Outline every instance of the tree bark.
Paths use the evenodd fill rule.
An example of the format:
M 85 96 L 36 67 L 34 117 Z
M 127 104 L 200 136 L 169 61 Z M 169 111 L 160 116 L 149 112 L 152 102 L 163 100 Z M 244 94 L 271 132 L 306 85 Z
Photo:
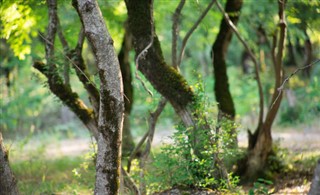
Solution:
M 8 154 L 8 150 L 7 152 L 3 144 L 2 134 L 0 131 L 0 194 L 9 195 L 18 195 L 19 193 L 17 185 L 17 182 L 13 174 L 9 165 Z
M 121 156 L 121 144 L 124 110 L 123 91 L 122 78 L 118 59 L 113 46 L 113 41 L 109 33 L 98 5 L 96 1 L 88 0 L 73 0 L 73 5 L 76 9 L 82 22 L 86 36 L 93 50 L 96 60 L 101 84 L 100 85 L 100 102 L 98 126 L 99 126 L 98 146 L 98 150 L 96 168 L 96 173 L 95 194 L 119 194 L 120 184 Z
M 132 78 L 129 59 L 129 53 L 132 47 L 132 36 L 129 30 L 127 22 L 125 22 L 125 32 L 123 40 L 121 49 L 118 55 L 119 62 L 123 81 L 123 88 L 125 97 L 124 100 L 125 113 L 124 118 L 123 126 L 122 151 L 122 156 L 127 155 L 131 153 L 134 148 L 134 143 L 131 131 L 130 124 L 130 114 L 132 109 L 132 105 L 134 100 L 133 97 L 133 93 Z
M 216 39 L 212 47 L 213 59 L 214 74 L 215 80 L 215 84 L 214 88 L 215 94 L 218 103 L 219 110 L 227 117 L 232 120 L 234 120 L 235 113 L 235 109 L 232 97 L 229 88 L 227 69 L 225 58 L 229 44 L 231 40 L 232 36 L 232 30 L 229 26 L 224 18 L 223 18 L 220 25 L 220 29 Z M 227 13 L 231 12 L 233 16 L 229 16 L 230 20 L 236 25 L 239 19 L 239 16 L 242 5 L 242 0 L 228 0 L 226 4 L 226 11 Z
M 137 54 L 140 54 L 150 42 L 153 38 L 153 44 L 144 57 L 144 59 L 139 61 L 139 69 L 150 82 L 154 88 L 170 102 L 186 126 L 192 126 L 194 123 L 190 110 L 186 107 L 195 101 L 195 95 L 186 81 L 173 67 L 167 65 L 163 57 L 159 41 L 156 34 L 151 32 L 154 30 L 152 15 L 150 11 L 152 2 L 149 0 L 145 1 L 139 0 L 125 0 L 128 12 L 129 27 L 133 37 L 133 45 Z
M 220 29 L 216 39 L 212 47 L 212 51 L 213 55 L 212 58 L 214 70 L 214 76 L 215 80 L 214 89 L 216 99 L 218 103 L 218 107 L 222 117 L 227 119 L 234 120 L 235 114 L 235 108 L 233 100 L 229 89 L 229 85 L 227 71 L 227 67 L 225 57 L 226 59 L 227 50 L 231 40 L 232 36 L 232 30 L 227 21 L 223 18 L 220 25 Z M 228 0 L 226 4 L 226 9 L 225 9 L 227 13 L 231 13 L 229 17 L 235 26 L 239 19 L 240 11 L 242 6 L 243 0 Z M 234 136 L 236 134 L 235 129 L 231 132 Z M 237 145 L 236 136 L 235 137 L 234 144 Z

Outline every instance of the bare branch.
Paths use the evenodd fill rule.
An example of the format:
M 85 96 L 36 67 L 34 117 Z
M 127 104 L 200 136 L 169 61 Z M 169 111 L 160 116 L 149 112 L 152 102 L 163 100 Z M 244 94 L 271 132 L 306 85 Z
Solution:
M 217 0 L 212 0 L 203 12 L 198 19 L 194 24 L 192 27 L 187 33 L 182 42 L 182 45 L 178 60 L 178 64 L 176 65 L 180 66 L 184 53 L 187 42 L 190 37 L 194 31 L 198 26 L 207 14 L 213 5 L 216 1 Z
M 278 92 L 279 92 L 276 98 L 273 102 L 270 108 L 271 109 L 278 100 L 280 96 L 281 93 L 283 93 L 284 87 L 285 85 L 291 78 L 292 77 L 300 71 L 307 69 L 311 67 L 315 64 L 319 62 L 320 62 L 320 59 L 318 59 L 316 60 L 310 64 L 307 65 L 300 68 L 298 68 L 287 77 L 284 80 L 280 86 L 280 87 L 277 88 Z
M 244 39 L 240 34 L 236 27 L 230 19 L 228 15 L 224 10 L 220 4 L 218 0 L 216 2 L 217 7 L 223 15 L 228 24 L 233 31 L 236 35 L 237 37 L 244 46 L 247 51 L 252 59 L 254 63 L 255 69 L 255 74 L 258 87 L 259 95 L 259 106 L 260 110 L 259 117 L 258 127 L 263 124 L 264 106 L 264 102 L 263 91 L 261 82 L 260 78 L 258 61 L 257 60 L 251 49 L 247 43 Z
M 176 9 L 174 13 L 172 18 L 173 22 L 172 27 L 172 49 L 172 66 L 176 68 L 176 69 L 178 68 L 177 63 L 177 40 L 179 33 L 179 23 L 181 12 L 185 3 L 185 0 L 181 0 Z

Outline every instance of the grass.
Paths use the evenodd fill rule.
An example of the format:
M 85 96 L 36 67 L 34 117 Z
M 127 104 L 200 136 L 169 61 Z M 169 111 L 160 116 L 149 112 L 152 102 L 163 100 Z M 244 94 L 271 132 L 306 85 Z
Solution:
M 25 195 L 36 194 L 79 194 L 83 195 L 88 194 L 93 194 L 94 184 L 94 178 L 95 174 L 93 165 L 86 170 L 80 168 L 84 161 L 83 157 L 75 157 L 71 158 L 67 157 L 61 157 L 61 158 L 52 160 L 48 160 L 40 158 L 31 159 L 26 161 L 16 162 L 18 163 L 12 162 L 11 165 L 14 172 L 18 181 L 18 186 L 20 190 L 21 194 L 27 194 Z M 77 172 L 74 170 L 80 170 L 81 173 Z

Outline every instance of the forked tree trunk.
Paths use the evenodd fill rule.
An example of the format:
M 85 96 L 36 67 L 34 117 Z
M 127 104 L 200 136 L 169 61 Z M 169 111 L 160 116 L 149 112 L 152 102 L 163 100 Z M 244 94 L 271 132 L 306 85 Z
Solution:
M 3 144 L 2 134 L 0 131 L 0 194 L 9 195 L 18 195 L 19 193 L 17 185 L 17 182 L 13 174 L 9 165 L 8 154 Z
M 272 98 L 267 115 L 265 120 L 262 124 L 258 125 L 257 129 L 254 134 L 249 133 L 249 137 L 248 156 L 245 169 L 245 179 L 250 180 L 255 179 L 263 170 L 266 165 L 267 159 L 270 154 L 272 150 L 272 140 L 271 131 L 272 125 L 274 121 L 280 106 L 282 98 L 282 91 L 281 87 L 283 79 L 282 61 L 283 59 L 284 45 L 286 34 L 286 26 L 284 10 L 285 6 L 283 1 L 279 1 L 279 22 L 280 30 L 278 43 L 275 34 L 274 38 L 272 51 L 275 77 L 275 84 Z
M 228 24 L 224 17 L 223 18 L 220 25 L 220 29 L 216 39 L 212 47 L 212 52 L 213 56 L 212 56 L 214 71 L 214 77 L 215 81 L 214 90 L 215 96 L 218 103 L 218 107 L 222 117 L 233 121 L 235 116 L 235 108 L 233 100 L 229 89 L 229 85 L 227 72 L 226 57 L 227 52 L 232 36 L 232 32 L 233 32 L 231 28 Z M 243 0 L 228 0 L 226 4 L 226 9 L 225 9 L 227 13 L 231 13 L 229 17 L 235 26 L 239 19 L 240 11 L 242 6 Z M 233 145 L 237 145 L 237 138 L 235 130 L 231 132 L 234 138 Z
M 121 148 L 122 128 L 123 122 L 124 108 L 122 80 L 119 63 L 113 44 L 113 41 L 108 31 L 99 7 L 96 1 L 88 0 L 74 0 L 73 5 L 76 9 L 82 22 L 86 35 L 95 55 L 100 81 L 100 101 L 98 125 L 99 129 L 98 142 L 98 150 L 96 168 L 96 173 L 95 194 L 103 195 L 106 194 L 119 194 L 120 186 Z

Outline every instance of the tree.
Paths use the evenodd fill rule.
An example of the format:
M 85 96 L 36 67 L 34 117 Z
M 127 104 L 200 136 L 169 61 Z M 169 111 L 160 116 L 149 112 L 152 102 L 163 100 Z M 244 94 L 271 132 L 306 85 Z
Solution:
M 272 148 L 272 138 L 271 133 L 272 125 L 274 121 L 280 106 L 282 98 L 282 89 L 281 87 L 283 79 L 283 68 L 282 66 L 283 62 L 284 44 L 286 36 L 286 32 L 285 7 L 285 2 L 278 0 L 279 12 L 278 11 L 279 18 L 279 32 L 275 32 L 273 36 L 272 53 L 272 58 L 274 67 L 275 85 L 274 85 L 272 97 L 266 117 L 263 123 L 259 123 L 257 128 L 253 135 L 249 130 L 249 137 L 248 152 L 247 163 L 245 169 L 245 178 L 251 179 L 256 178 L 261 171 L 262 171 L 266 164 L 268 156 L 271 154 Z
M 219 114 L 223 117 L 219 117 L 220 119 L 225 118 L 234 121 L 235 113 L 235 108 L 234 104 L 229 88 L 227 69 L 225 58 L 229 44 L 231 40 L 232 36 L 232 30 L 225 19 L 223 18 L 220 25 L 220 29 L 215 41 L 212 47 L 212 58 L 214 69 L 214 77 L 215 79 L 214 90 L 217 102 L 218 102 Z M 239 19 L 240 12 L 242 5 L 242 0 L 228 0 L 226 4 L 226 12 L 231 15 L 230 20 L 236 25 Z M 235 139 L 234 144 L 237 145 L 237 139 L 236 134 L 234 130 L 230 133 L 234 134 Z
M 8 155 L 9 155 L 4 146 L 3 141 L 2 134 L 0 131 L 0 184 L 1 194 L 14 195 L 18 195 L 19 193 L 17 185 L 17 182 L 13 174 L 9 165 L 9 159 Z
M 75 113 L 93 133 L 98 143 L 98 150 L 96 166 L 96 177 L 95 194 L 118 194 L 120 182 L 121 142 L 124 109 L 123 100 L 123 95 L 122 80 L 119 63 L 113 45 L 113 41 L 107 29 L 96 1 L 73 1 L 73 5 L 77 11 L 82 22 L 83 27 L 83 31 L 87 38 L 95 56 L 100 80 L 100 90 L 98 95 L 98 90 L 90 79 L 83 62 L 81 55 L 83 40 L 83 33 L 80 33 L 78 44 L 75 50 L 73 63 L 80 72 L 78 75 L 88 92 L 93 108 L 91 112 L 80 99 L 78 95 L 72 91 L 71 86 L 64 82 L 60 75 L 55 64 L 54 57 L 54 48 L 55 38 L 59 25 L 59 19 L 57 13 L 57 4 L 56 0 L 48 0 L 49 21 L 46 40 L 46 57 L 47 65 L 37 61 L 34 66 L 48 78 L 48 83 L 51 91 Z

